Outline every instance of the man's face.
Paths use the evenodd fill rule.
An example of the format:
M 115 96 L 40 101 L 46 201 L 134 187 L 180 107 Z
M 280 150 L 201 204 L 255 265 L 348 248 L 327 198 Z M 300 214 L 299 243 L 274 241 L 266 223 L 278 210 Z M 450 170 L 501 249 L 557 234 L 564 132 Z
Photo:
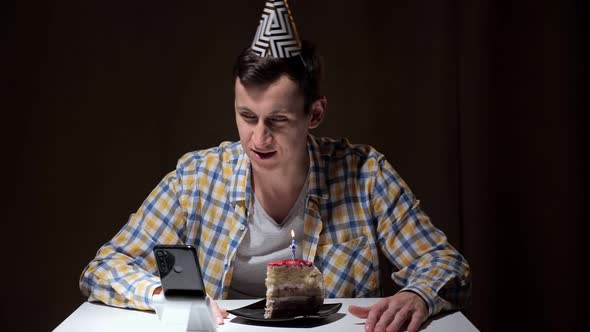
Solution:
M 235 109 L 236 121 L 241 143 L 253 166 L 256 171 L 275 170 L 287 170 L 296 167 L 303 167 L 307 161 L 307 136 L 310 126 L 311 115 L 306 115 L 304 111 L 304 99 L 295 82 L 283 75 L 276 81 L 266 86 L 256 86 L 244 87 L 238 78 L 235 83 Z

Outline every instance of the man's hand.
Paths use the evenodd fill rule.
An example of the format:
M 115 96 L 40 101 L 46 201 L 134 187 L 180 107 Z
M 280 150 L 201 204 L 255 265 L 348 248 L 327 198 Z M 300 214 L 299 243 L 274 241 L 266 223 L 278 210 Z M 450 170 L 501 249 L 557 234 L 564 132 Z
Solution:
M 398 332 L 405 322 L 409 321 L 407 332 L 417 332 L 419 327 L 428 318 L 428 311 L 426 302 L 418 295 L 412 292 L 405 291 L 383 299 L 377 303 L 369 307 L 361 307 L 352 305 L 348 308 L 350 313 L 360 318 L 366 318 L 365 329 L 368 332 Z
M 220 308 L 216 301 L 209 297 L 210 306 L 215 320 L 218 325 L 222 325 L 224 324 L 224 320 L 228 315 L 228 311 L 227 313 L 226 309 Z

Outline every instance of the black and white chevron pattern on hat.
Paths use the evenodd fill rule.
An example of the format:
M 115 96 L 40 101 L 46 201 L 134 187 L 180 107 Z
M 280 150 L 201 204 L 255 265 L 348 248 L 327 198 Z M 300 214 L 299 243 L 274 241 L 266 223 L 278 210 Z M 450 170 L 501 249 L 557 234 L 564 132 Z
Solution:
M 252 46 L 252 50 L 257 54 L 262 57 L 287 58 L 301 54 L 301 45 L 295 25 L 289 7 L 287 0 L 281 1 L 267 1 L 260 20 Z

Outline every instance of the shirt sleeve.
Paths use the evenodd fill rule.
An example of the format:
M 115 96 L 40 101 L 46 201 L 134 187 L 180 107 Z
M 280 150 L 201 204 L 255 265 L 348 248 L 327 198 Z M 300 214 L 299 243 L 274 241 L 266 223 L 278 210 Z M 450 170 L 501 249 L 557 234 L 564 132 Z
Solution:
M 469 299 L 471 288 L 469 262 L 449 243 L 444 233 L 433 225 L 428 216 L 419 208 L 419 203 L 401 178 L 387 161 L 382 158 L 376 171 L 372 202 L 377 225 L 377 234 L 380 248 L 384 254 L 397 269 L 392 275 L 392 279 L 403 288 L 399 291 L 411 291 L 421 296 L 428 305 L 430 316 L 443 310 L 458 309 L 464 306 Z
M 186 216 L 183 212 L 179 199 L 180 187 L 176 172 L 171 172 L 162 180 L 143 203 L 136 213 L 132 214 L 125 226 L 108 242 L 98 250 L 96 256 L 86 267 L 80 277 L 79 285 L 82 292 L 91 301 L 99 301 L 113 306 L 147 310 L 154 310 L 151 300 L 151 296 L 155 288 L 160 287 L 160 278 L 156 274 L 157 269 L 153 252 L 153 247 L 158 243 L 173 244 L 180 243 L 184 232 Z

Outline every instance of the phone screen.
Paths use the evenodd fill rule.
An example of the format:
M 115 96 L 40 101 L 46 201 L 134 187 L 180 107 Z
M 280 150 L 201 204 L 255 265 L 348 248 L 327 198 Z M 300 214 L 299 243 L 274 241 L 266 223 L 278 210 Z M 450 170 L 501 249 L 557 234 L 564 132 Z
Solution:
M 155 245 L 154 252 L 162 286 L 165 296 L 180 296 L 205 297 L 205 291 L 195 248 L 190 245 Z

